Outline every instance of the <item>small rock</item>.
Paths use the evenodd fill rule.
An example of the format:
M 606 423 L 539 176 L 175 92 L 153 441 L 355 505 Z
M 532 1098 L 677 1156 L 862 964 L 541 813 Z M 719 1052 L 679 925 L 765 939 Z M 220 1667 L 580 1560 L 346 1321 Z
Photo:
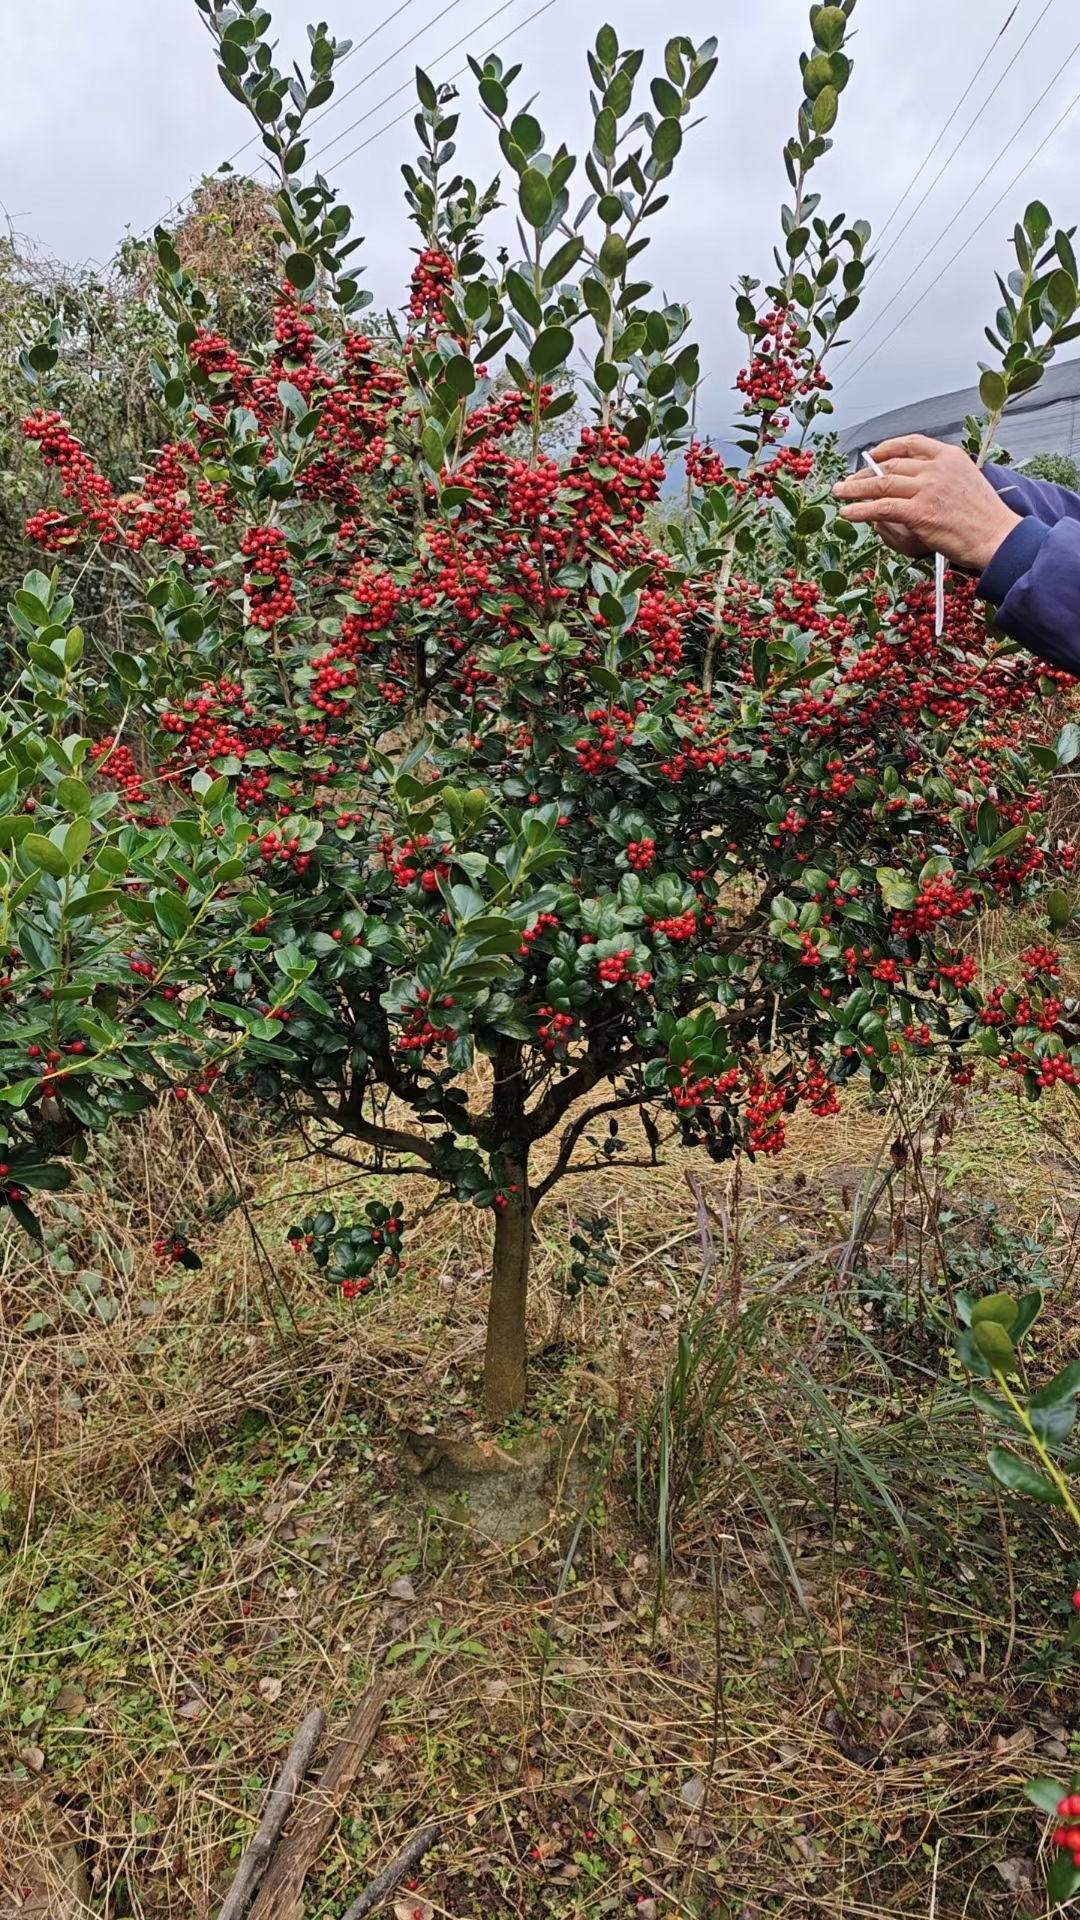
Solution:
M 179 1705 L 176 1710 L 177 1717 L 186 1720 L 194 1720 L 198 1718 L 203 1709 L 204 1702 L 197 1697 L 186 1701 Z
M 1035 1743 L 1034 1728 L 1025 1725 L 1009 1736 L 999 1734 L 994 1736 L 991 1742 L 991 1751 L 996 1755 L 1018 1753 L 1032 1748 Z
M 1068 1742 L 1068 1729 L 1056 1712 L 1050 1709 L 1043 1709 L 1036 1714 L 1037 1723 L 1044 1733 L 1052 1739 L 1061 1742 Z
M 392 1582 L 387 1591 L 390 1598 L 401 1602 L 412 1603 L 416 1600 L 415 1590 L 412 1582 L 408 1575 L 403 1575 Z
M 509 1684 L 506 1680 L 498 1679 L 491 1679 L 485 1682 L 481 1690 L 481 1699 L 484 1705 L 491 1706 L 497 1706 L 508 1691 Z
M 1035 1867 L 1032 1860 L 1023 1856 L 1014 1856 L 995 1863 L 995 1870 L 1011 1893 L 1020 1894 L 1031 1890 L 1035 1883 Z
M 637 1900 L 635 1910 L 638 1920 L 657 1920 L 658 1914 L 658 1905 L 655 1899 L 648 1897 L 642 1897 Z
M 1065 1761 L 1069 1755 L 1069 1749 L 1064 1741 L 1056 1739 L 1046 1739 L 1039 1743 L 1038 1751 L 1040 1755 L 1050 1760 L 1057 1762 Z
M 43 1750 L 35 1745 L 19 1750 L 19 1758 L 29 1771 L 39 1775 L 44 1769 L 46 1756 Z
M 283 1688 L 283 1681 L 277 1677 L 265 1676 L 258 1681 L 258 1691 L 263 1700 L 268 1704 L 273 1704 L 280 1698 Z
M 699 1806 L 705 1794 L 706 1784 L 704 1778 L 699 1774 L 694 1774 L 685 1781 L 680 1789 L 680 1798 L 683 1803 L 692 1807 Z

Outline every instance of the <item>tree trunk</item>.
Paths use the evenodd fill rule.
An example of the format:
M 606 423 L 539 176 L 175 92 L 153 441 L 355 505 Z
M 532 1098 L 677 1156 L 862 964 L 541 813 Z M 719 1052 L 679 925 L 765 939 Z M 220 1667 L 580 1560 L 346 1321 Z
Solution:
M 484 1370 L 484 1393 L 487 1410 L 494 1418 L 504 1418 L 522 1407 L 526 1392 L 526 1310 L 532 1239 L 532 1210 L 528 1181 L 527 1162 L 523 1156 L 519 1164 L 506 1159 L 506 1206 L 497 1207 Z

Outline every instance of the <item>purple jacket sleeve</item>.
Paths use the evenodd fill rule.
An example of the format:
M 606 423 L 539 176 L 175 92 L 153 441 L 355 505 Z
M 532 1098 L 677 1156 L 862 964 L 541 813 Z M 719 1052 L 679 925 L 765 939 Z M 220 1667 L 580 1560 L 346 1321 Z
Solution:
M 1058 485 L 1031 479 L 1008 467 L 989 466 L 985 475 L 1003 499 L 1022 519 L 1005 540 L 978 581 L 977 594 L 997 608 L 997 626 L 1055 668 L 1080 676 L 1080 496 Z

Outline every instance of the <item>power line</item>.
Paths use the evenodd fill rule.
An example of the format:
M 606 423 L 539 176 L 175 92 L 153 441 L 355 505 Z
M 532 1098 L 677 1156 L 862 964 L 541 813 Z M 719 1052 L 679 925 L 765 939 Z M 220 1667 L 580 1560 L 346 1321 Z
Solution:
M 413 108 L 411 104 L 406 110 L 377 130 L 336 162 L 336 166 L 342 166 L 383 135 L 413 116 Z M 495 52 L 556 4 L 558 0 L 546 0 L 544 4 L 512 28 L 489 48 L 487 52 Z M 435 82 L 438 88 L 448 85 L 469 71 L 468 61 L 451 74 Z M 401 88 L 379 103 L 379 107 L 387 104 L 405 89 Z M 505 11 L 504 6 L 496 11 Z M 371 112 L 379 111 L 378 107 Z
M 882 241 L 909 195 L 918 182 L 978 81 L 1023 4 L 1023 0 L 1016 0 L 1004 24 L 994 38 L 975 72 L 918 168 L 894 206 L 877 235 L 878 241 Z
M 1029 34 L 1013 54 L 1002 73 L 961 136 L 936 173 L 887 249 L 875 261 L 870 277 L 875 277 L 903 238 L 942 178 L 951 165 L 1012 72 L 1017 62 L 1031 40 L 1054 3 L 1054 0 L 1047 0 L 1044 5 Z M 958 105 L 956 112 L 963 103 L 962 100 Z M 964 98 L 968 97 L 966 92 Z M 971 91 L 970 86 L 967 92 Z
M 347 52 L 338 63 L 339 67 L 370 43 L 381 32 L 387 27 L 413 4 L 415 0 L 401 0 L 396 9 L 382 20 L 361 40 L 352 44 Z M 222 168 L 231 166 L 245 153 L 258 142 L 259 137 L 257 134 L 252 136 L 222 163 Z M 157 225 L 163 225 L 173 213 L 177 212 L 182 207 L 187 196 L 187 192 L 152 224 Z M 332 111 L 335 103 L 328 106 L 326 112 Z M 317 119 L 322 119 L 326 115 L 318 115 Z M 381 70 L 376 67 L 375 72 Z M 349 91 L 355 91 L 355 87 Z M 406 45 L 412 43 L 407 41 Z M 150 231 L 149 227 L 146 231 Z
M 864 336 L 862 344 L 866 344 L 887 317 L 896 302 L 911 284 L 961 218 L 1053 89 L 1080 50 L 1079 39 L 1023 120 L 986 170 L 962 204 L 894 293 Z M 839 364 L 851 357 L 852 348 Z
M 1036 149 L 976 227 L 972 231 L 946 264 L 940 275 L 925 288 L 876 348 L 859 363 L 839 386 L 838 391 L 850 384 L 877 356 L 925 300 L 966 251 L 1064 124 L 1080 105 L 1080 93 L 1078 93 Z
M 401 54 L 409 49 L 428 31 L 451 13 L 461 4 L 463 0 L 448 0 L 446 4 L 428 21 L 375 67 L 367 71 L 362 78 L 340 95 L 320 113 L 316 114 L 311 123 L 312 128 L 318 125 L 379 73 Z M 329 147 L 323 147 L 319 152 L 326 152 Z M 331 141 L 327 145 L 334 145 L 337 141 Z M 252 145 L 255 141 L 249 141 L 248 146 Z
M 319 159 L 384 107 L 405 92 L 413 90 L 414 82 L 411 78 L 382 99 L 372 108 L 362 115 L 309 157 L 312 162 Z M 502 4 L 483 20 L 469 30 L 438 56 L 433 64 L 447 58 L 467 41 L 472 39 L 495 19 L 510 7 L 517 4 L 517 0 L 502 0 Z M 458 70 L 460 74 L 465 71 L 464 67 Z M 520 24 L 527 25 L 528 20 Z

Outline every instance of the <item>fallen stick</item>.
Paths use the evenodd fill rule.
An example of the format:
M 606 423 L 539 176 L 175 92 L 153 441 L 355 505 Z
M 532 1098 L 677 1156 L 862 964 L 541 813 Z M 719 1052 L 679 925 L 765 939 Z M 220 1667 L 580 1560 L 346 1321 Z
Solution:
M 342 1916 L 342 1920 L 361 1920 L 393 1894 L 404 1879 L 419 1865 L 426 1853 L 438 1843 L 441 1836 L 437 1824 L 422 1829 L 412 1838 L 401 1852 L 361 1893 Z
M 218 1920 L 241 1920 L 266 1870 L 298 1790 L 309 1768 L 325 1727 L 325 1714 L 316 1707 L 306 1717 L 269 1795 L 259 1827 L 242 1856 L 233 1882 L 218 1915 Z
M 275 1854 L 251 1914 L 251 1920 L 303 1920 L 303 1886 L 306 1875 L 319 1856 L 336 1819 L 343 1800 L 353 1782 L 377 1732 L 393 1684 L 382 1680 L 367 1692 L 355 1710 L 345 1732 L 316 1785 L 309 1790 Z

